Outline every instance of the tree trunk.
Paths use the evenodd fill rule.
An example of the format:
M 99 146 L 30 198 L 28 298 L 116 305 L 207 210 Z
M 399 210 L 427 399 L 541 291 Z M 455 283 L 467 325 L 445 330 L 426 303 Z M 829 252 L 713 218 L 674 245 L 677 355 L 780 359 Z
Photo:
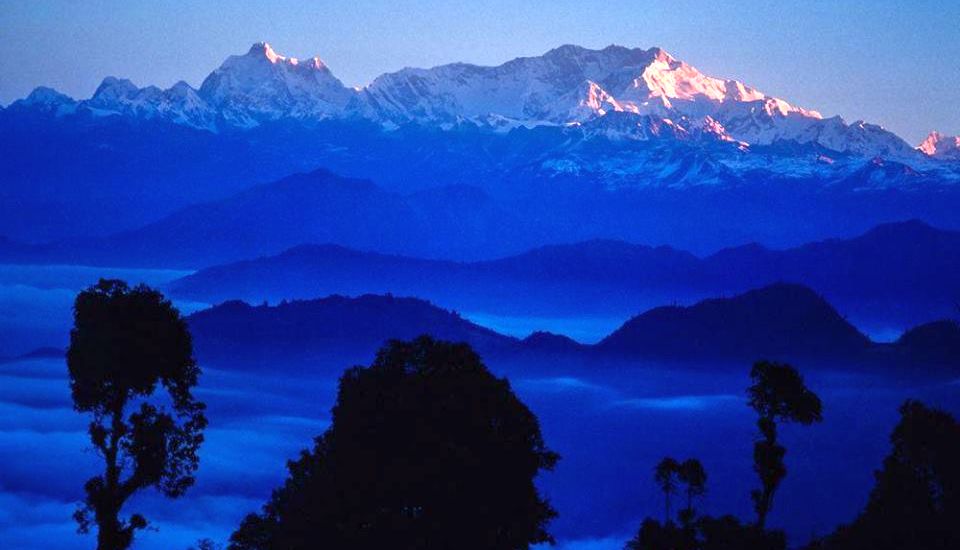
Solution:
M 97 542 L 97 550 L 124 550 L 120 543 L 120 527 L 116 512 L 111 513 L 107 513 L 99 522 Z M 105 517 L 111 515 L 113 517 Z
M 665 521 L 664 525 L 668 524 L 671 520 L 672 515 L 671 514 L 671 509 L 670 492 L 665 490 Z
M 122 419 L 123 407 L 120 403 L 112 413 L 111 429 L 108 446 L 105 451 L 106 470 L 102 492 L 97 499 L 95 510 L 95 515 L 98 525 L 97 550 L 124 550 L 130 546 L 131 541 L 127 539 L 124 528 L 119 519 L 119 515 L 122 504 L 119 494 L 120 488 L 120 467 L 118 463 L 119 445 L 124 427 Z
M 761 417 L 758 421 L 758 427 L 763 437 L 763 441 L 755 444 L 755 466 L 761 482 L 761 489 L 759 495 L 755 495 L 756 500 L 755 505 L 758 517 L 757 525 L 762 531 L 765 527 L 765 522 L 772 506 L 772 499 L 778 483 L 773 469 L 779 467 L 782 463 L 778 460 L 774 463 L 777 447 L 777 427 L 775 421 L 769 417 Z
M 758 503 L 758 520 L 757 524 L 760 529 L 764 529 L 767 517 L 772 508 L 773 497 L 776 490 L 776 486 L 765 486 L 762 491 L 760 503 Z
M 757 507 L 758 518 L 757 523 L 758 528 L 762 531 L 765 527 L 766 518 L 769 510 L 768 510 L 766 502 L 767 502 L 766 490 L 765 488 L 763 494 L 761 497 L 761 501 Z

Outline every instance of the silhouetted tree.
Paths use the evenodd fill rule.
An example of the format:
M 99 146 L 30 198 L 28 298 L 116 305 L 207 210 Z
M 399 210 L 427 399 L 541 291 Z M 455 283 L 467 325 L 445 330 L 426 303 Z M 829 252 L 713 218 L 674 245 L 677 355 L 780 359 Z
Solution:
M 786 546 L 786 537 L 782 531 L 770 531 L 765 528 L 766 517 L 772 507 L 772 500 L 778 486 L 787 473 L 783 461 L 786 449 L 777 443 L 777 422 L 794 422 L 806 425 L 820 421 L 822 406 L 818 397 L 807 388 L 798 372 L 790 365 L 760 361 L 751 370 L 752 385 L 748 388 L 749 404 L 759 415 L 758 425 L 762 439 L 754 444 L 754 468 L 760 477 L 762 488 L 751 493 L 758 516 L 756 524 L 745 525 L 736 517 L 727 515 L 716 518 L 708 516 L 697 516 L 694 506 L 694 499 L 706 493 L 707 473 L 698 459 L 689 459 L 681 463 L 670 457 L 665 458 L 655 467 L 655 480 L 664 493 L 666 513 L 664 523 L 649 518 L 643 521 L 637 535 L 626 544 L 627 550 L 783 550 Z M 680 512 L 680 526 L 673 522 L 670 510 L 670 497 L 676 491 L 679 484 L 683 484 L 687 500 L 687 507 Z
M 786 537 L 782 531 L 772 531 L 764 530 L 753 524 L 744 524 L 734 516 L 727 515 L 716 518 L 703 516 L 681 525 L 671 522 L 664 525 L 657 521 L 649 518 L 643 522 L 637 535 L 626 544 L 627 550 L 782 550 L 786 548 Z
M 687 501 L 687 508 L 680 513 L 685 524 L 695 518 L 694 499 L 703 495 L 706 493 L 707 474 L 702 464 L 699 460 L 691 458 L 686 460 L 678 466 L 678 475 L 680 482 L 684 484 Z
M 655 480 L 665 495 L 665 518 L 663 523 L 649 518 L 643 522 L 638 533 L 625 547 L 631 550 L 684 550 L 697 548 L 697 526 L 694 521 L 695 517 L 693 506 L 694 498 L 705 493 L 706 473 L 698 459 L 689 459 L 681 463 L 670 457 L 666 457 L 657 464 L 654 471 Z M 680 512 L 681 523 L 679 527 L 672 519 L 670 500 L 672 494 L 676 493 L 681 482 L 684 486 L 687 497 L 687 508 Z
M 637 535 L 624 546 L 629 550 L 693 550 L 697 548 L 696 533 L 692 525 L 679 526 L 671 520 L 662 524 L 652 518 L 648 518 L 643 522 Z
M 806 425 L 822 421 L 822 405 L 818 396 L 806 387 L 801 375 L 791 365 L 765 361 L 761 361 L 754 364 L 750 374 L 754 384 L 748 388 L 749 404 L 759 415 L 758 423 L 761 439 L 754 445 L 754 468 L 761 482 L 761 488 L 751 492 L 757 514 L 757 524 L 760 530 L 764 529 L 767 516 L 772 508 L 775 492 L 787 473 L 784 461 L 786 450 L 777 440 L 777 422 L 793 422 Z
M 737 518 L 731 515 L 727 515 L 716 518 L 707 516 L 698 519 L 697 524 L 699 535 L 699 543 L 698 550 L 782 550 L 786 548 L 786 536 L 782 531 L 761 529 L 758 525 L 744 524 Z
M 74 307 L 74 326 L 71 332 L 67 361 L 74 407 L 77 411 L 94 415 L 88 429 L 91 441 L 105 463 L 105 472 L 90 479 L 85 486 L 86 497 L 83 505 L 74 515 L 81 532 L 87 532 L 95 523 L 98 529 L 97 546 L 100 550 L 126 549 L 131 545 L 136 530 L 145 528 L 148 522 L 141 514 L 134 514 L 126 519 L 120 517 L 121 508 L 135 492 L 153 486 L 170 498 L 181 496 L 194 482 L 193 474 L 198 466 L 198 450 L 203 440 L 202 431 L 206 425 L 204 405 L 193 398 L 192 393 L 200 372 L 192 356 L 192 343 L 186 324 L 176 309 L 158 292 L 143 285 L 132 287 L 119 280 L 101 280 L 77 296 Z M 170 395 L 161 399 L 153 396 L 159 383 Z
M 908 401 L 900 407 L 901 419 L 891 435 L 892 451 L 884 460 L 882 469 L 875 474 L 876 482 L 865 509 L 855 521 L 812 547 L 836 550 L 887 550 L 902 549 L 943 550 L 960 548 L 960 423 L 946 412 L 927 407 L 916 401 Z
M 664 494 L 665 504 L 665 511 L 664 524 L 668 524 L 672 521 L 671 506 L 671 496 L 676 492 L 679 479 L 679 464 L 674 458 L 666 457 L 655 466 L 654 476 L 656 483 L 660 486 L 661 490 Z
M 536 417 L 512 392 L 509 383 L 492 375 L 469 345 L 448 343 L 422 337 L 410 342 L 393 341 L 380 350 L 372 366 L 352 368 L 343 373 L 330 429 L 315 441 L 314 448 L 288 464 L 290 475 L 259 514 L 250 514 L 231 538 L 231 549 L 398 548 L 522 549 L 536 543 L 553 541 L 546 527 L 556 513 L 538 493 L 534 480 L 540 471 L 552 469 L 559 457 L 545 446 Z

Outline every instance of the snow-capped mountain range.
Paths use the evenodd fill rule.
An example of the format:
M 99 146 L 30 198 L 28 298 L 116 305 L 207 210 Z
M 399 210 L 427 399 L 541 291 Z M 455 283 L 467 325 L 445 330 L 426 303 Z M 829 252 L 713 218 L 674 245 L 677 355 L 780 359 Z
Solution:
M 504 134 L 518 128 L 552 127 L 577 132 L 579 137 L 634 142 L 673 140 L 703 145 L 724 144 L 720 170 L 745 170 L 760 168 L 803 175 L 851 158 L 884 159 L 922 171 L 942 171 L 941 164 L 960 160 L 960 139 L 933 134 L 917 148 L 881 127 L 861 121 L 849 123 L 837 116 L 825 119 L 819 112 L 801 108 L 738 81 L 710 77 L 659 48 L 642 49 L 611 46 L 597 51 L 567 44 L 537 57 L 519 58 L 494 67 L 457 63 L 426 69 L 408 68 L 382 75 L 363 88 L 347 88 L 318 57 L 302 60 L 277 54 L 268 43 L 256 43 L 243 55 L 231 56 L 195 89 L 182 81 L 165 91 L 153 86 L 139 88 L 129 81 L 108 76 L 90 99 L 77 101 L 48 88 L 39 88 L 7 109 L 28 108 L 63 117 L 83 113 L 99 116 L 118 115 L 147 120 L 161 120 L 213 132 L 244 131 L 269 122 L 289 120 L 309 124 L 327 120 L 361 120 L 375 123 L 387 132 L 411 125 L 451 131 L 467 126 Z M 562 172 L 572 170 L 569 159 L 545 159 L 543 168 Z M 598 169 L 622 170 L 649 160 L 629 158 Z M 578 158 L 573 169 L 581 171 L 590 161 Z M 954 179 L 959 170 L 951 166 L 947 179 Z M 805 151 L 798 160 L 797 147 Z

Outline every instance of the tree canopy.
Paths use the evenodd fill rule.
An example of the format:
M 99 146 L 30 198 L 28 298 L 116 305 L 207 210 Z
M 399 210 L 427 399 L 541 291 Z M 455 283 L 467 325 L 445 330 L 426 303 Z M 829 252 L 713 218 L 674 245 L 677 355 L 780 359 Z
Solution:
M 818 396 L 806 386 L 801 374 L 792 365 L 767 361 L 759 361 L 753 365 L 750 375 L 753 383 L 748 389 L 749 405 L 763 418 L 768 418 L 775 421 L 792 422 L 808 425 L 822 420 L 822 403 Z
M 471 347 L 422 337 L 409 342 L 394 341 L 382 348 L 371 366 L 350 368 L 342 375 L 330 429 L 316 440 L 314 447 L 289 464 L 290 475 L 259 514 L 250 514 L 231 538 L 231 549 L 368 548 L 405 548 L 520 549 L 552 540 L 546 525 L 557 513 L 539 494 L 534 482 L 539 471 L 552 469 L 559 458 L 544 443 L 536 417 L 512 392 L 508 382 L 491 374 Z
M 960 424 L 950 414 L 915 401 L 908 401 L 900 407 L 901 420 L 891 435 L 892 450 L 875 476 L 876 482 L 864 511 L 851 525 L 841 528 L 833 535 L 814 546 L 834 550 L 890 550 L 908 548 L 928 550 L 943 550 L 960 548 Z
M 777 422 L 799 423 L 803 426 L 822 421 L 822 403 L 818 396 L 808 388 L 799 372 L 791 365 L 760 360 L 752 366 L 751 373 L 752 385 L 748 388 L 749 406 L 758 413 L 758 427 L 762 438 L 754 444 L 754 469 L 760 479 L 761 487 L 751 492 L 757 514 L 757 526 L 764 530 L 766 519 L 773 506 L 773 499 L 777 489 L 787 473 L 784 461 L 786 448 L 779 444 L 777 436 Z
M 127 549 L 132 543 L 135 531 L 147 527 L 147 521 L 140 513 L 123 520 L 119 515 L 124 504 L 135 492 L 153 486 L 170 498 L 181 496 L 194 482 L 194 473 L 199 463 L 198 453 L 206 423 L 203 404 L 195 400 L 191 392 L 201 373 L 193 358 L 191 338 L 186 324 L 172 304 L 158 292 L 144 285 L 131 287 L 119 280 L 101 280 L 77 296 L 74 307 L 74 326 L 71 332 L 67 360 L 72 398 L 77 411 L 94 415 L 87 429 L 94 447 L 105 462 L 104 473 L 89 479 L 85 486 L 86 500 L 75 515 L 81 531 L 86 533 L 95 523 L 98 528 L 98 549 Z M 154 396 L 159 383 L 166 391 L 167 397 Z

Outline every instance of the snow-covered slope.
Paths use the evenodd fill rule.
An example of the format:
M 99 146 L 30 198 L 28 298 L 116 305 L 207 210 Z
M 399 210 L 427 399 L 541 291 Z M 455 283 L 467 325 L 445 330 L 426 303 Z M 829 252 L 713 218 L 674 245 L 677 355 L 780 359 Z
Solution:
M 948 160 L 960 161 L 960 136 L 945 136 L 935 131 L 929 134 L 928 137 L 916 148 L 921 152 L 932 158 Z

